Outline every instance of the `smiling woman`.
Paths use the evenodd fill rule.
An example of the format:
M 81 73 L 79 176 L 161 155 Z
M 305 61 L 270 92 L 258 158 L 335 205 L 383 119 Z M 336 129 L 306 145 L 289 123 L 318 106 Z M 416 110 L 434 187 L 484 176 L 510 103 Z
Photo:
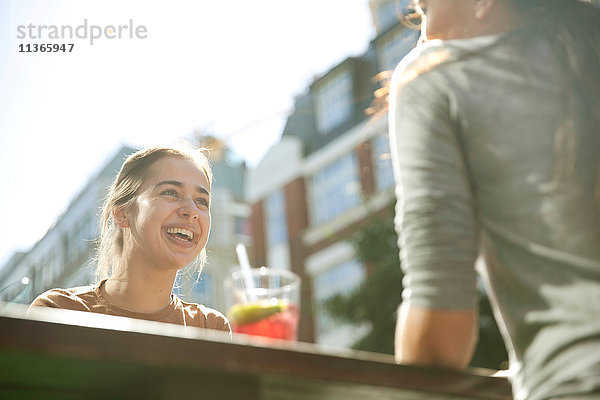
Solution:
M 172 291 L 177 271 L 194 262 L 201 271 L 206 258 L 205 248 L 209 235 L 211 222 L 210 209 L 210 196 L 212 177 L 210 164 L 202 149 L 194 149 L 188 146 L 174 147 L 152 147 L 135 153 L 127 158 L 111 187 L 103 207 L 101 221 L 101 233 L 97 257 L 99 283 L 93 286 L 64 289 L 53 289 L 44 293 L 34 300 L 32 305 L 109 314 L 219 330 L 230 331 L 229 322 L 221 313 L 198 304 L 182 302 Z

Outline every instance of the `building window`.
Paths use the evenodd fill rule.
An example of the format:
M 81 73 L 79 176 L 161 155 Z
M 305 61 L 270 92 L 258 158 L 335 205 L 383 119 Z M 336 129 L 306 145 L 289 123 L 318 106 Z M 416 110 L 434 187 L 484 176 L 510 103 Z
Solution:
M 90 244 L 95 237 L 89 234 L 90 229 L 89 226 L 94 224 L 87 218 L 82 224 L 79 229 L 77 238 L 79 246 L 78 251 L 80 255 L 86 252 Z
M 235 232 L 237 235 L 246 236 L 250 236 L 251 232 L 250 219 L 247 217 L 235 216 L 234 219 L 235 228 Z
M 275 246 L 286 242 L 288 241 L 285 202 L 285 194 L 281 189 L 268 197 L 265 202 L 265 206 L 267 238 L 267 243 L 269 247 Z
M 73 257 L 74 253 L 73 245 L 71 244 L 70 243 L 70 239 L 68 234 L 67 233 L 63 233 L 62 238 L 63 250 L 62 248 L 63 258 L 65 264 L 69 263 Z
M 359 204 L 360 200 L 360 181 L 358 177 L 356 155 L 352 152 L 347 155 L 330 164 L 313 176 L 311 182 L 311 218 L 313 224 L 319 224 L 330 220 Z
M 418 32 L 412 29 L 406 28 L 398 29 L 392 32 L 384 38 L 378 43 L 377 48 L 379 67 L 381 71 L 393 70 L 406 54 L 415 46 L 418 36 Z
M 49 289 L 53 282 L 55 271 L 54 273 L 55 261 L 55 257 L 54 253 L 49 253 L 42 264 L 42 285 L 44 290 Z
M 382 191 L 388 189 L 394 185 L 394 178 L 388 136 L 387 134 L 382 134 L 377 136 L 373 140 L 373 161 L 375 165 L 377 190 Z
M 317 88 L 315 95 L 317 129 L 320 133 L 325 134 L 349 119 L 353 111 L 353 101 L 352 76 L 348 70 L 344 70 L 326 79 L 326 81 Z
M 93 217 L 89 217 L 86 222 L 87 235 L 86 235 L 88 239 L 94 240 L 99 237 L 99 232 L 98 221 Z
M 199 276 L 196 274 L 192 288 L 192 291 L 194 296 L 194 300 L 201 304 L 206 305 L 210 307 L 214 305 L 214 286 L 213 279 L 210 273 L 206 271 Z
M 361 263 L 355 260 L 349 260 L 326 270 L 313 278 L 313 290 L 316 306 L 315 320 L 317 337 L 336 329 L 336 323 L 324 308 L 323 303 L 328 299 L 339 294 L 347 294 L 359 286 L 364 279 L 365 275 L 365 268 Z
M 398 22 L 400 18 L 400 14 L 402 11 L 403 3 L 408 3 L 408 0 L 385 0 L 378 4 L 375 14 L 376 21 L 379 32 L 384 31 Z

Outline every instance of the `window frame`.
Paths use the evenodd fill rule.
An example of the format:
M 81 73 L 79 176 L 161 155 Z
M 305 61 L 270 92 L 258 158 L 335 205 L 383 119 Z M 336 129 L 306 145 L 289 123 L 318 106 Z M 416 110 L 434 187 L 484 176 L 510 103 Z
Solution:
M 355 90 L 352 72 L 349 66 L 338 70 L 323 79 L 314 89 L 315 118 L 316 128 L 317 132 L 324 136 L 351 119 L 354 112 L 354 100 Z

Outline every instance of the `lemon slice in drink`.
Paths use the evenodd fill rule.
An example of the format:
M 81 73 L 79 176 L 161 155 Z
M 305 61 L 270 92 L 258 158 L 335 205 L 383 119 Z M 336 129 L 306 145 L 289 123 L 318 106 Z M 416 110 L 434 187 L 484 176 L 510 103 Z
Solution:
M 269 317 L 279 312 L 285 311 L 288 307 L 288 302 L 281 300 L 275 300 L 271 301 L 266 301 L 254 303 L 238 304 L 234 305 L 229 311 L 229 317 L 233 323 L 241 325 L 258 321 Z

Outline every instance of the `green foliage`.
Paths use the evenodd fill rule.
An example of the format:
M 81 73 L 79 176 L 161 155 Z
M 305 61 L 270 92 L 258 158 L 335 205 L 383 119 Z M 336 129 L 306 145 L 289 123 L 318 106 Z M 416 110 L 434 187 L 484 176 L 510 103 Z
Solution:
M 390 354 L 394 352 L 394 337 L 397 313 L 397 309 L 401 302 L 402 284 L 403 274 L 400 267 L 399 252 L 393 220 L 393 206 L 391 204 L 384 217 L 373 216 L 353 234 L 350 240 L 356 251 L 357 256 L 368 268 L 369 272 L 362 284 L 353 291 L 344 295 L 337 295 L 325 301 L 323 305 L 328 313 L 338 321 L 358 324 L 366 323 L 371 326 L 370 331 L 353 345 L 354 349 Z M 480 323 L 479 340 L 471 366 L 496 369 L 505 366 L 507 355 L 486 295 L 482 294 L 479 301 Z
M 507 351 L 495 320 L 493 314 L 489 300 L 485 293 L 481 293 L 479 300 L 479 333 L 478 342 L 470 366 L 477 367 L 495 369 L 508 369 L 508 358 Z
M 325 308 L 332 317 L 345 322 L 370 324 L 371 330 L 352 347 L 356 349 L 384 353 L 393 354 L 393 344 L 396 319 L 396 311 L 401 301 L 403 275 L 400 266 L 398 245 L 392 217 L 384 218 L 372 216 L 366 225 L 357 230 L 350 239 L 360 260 L 371 270 L 361 285 L 354 291 L 346 295 L 336 295 L 324 303 Z

